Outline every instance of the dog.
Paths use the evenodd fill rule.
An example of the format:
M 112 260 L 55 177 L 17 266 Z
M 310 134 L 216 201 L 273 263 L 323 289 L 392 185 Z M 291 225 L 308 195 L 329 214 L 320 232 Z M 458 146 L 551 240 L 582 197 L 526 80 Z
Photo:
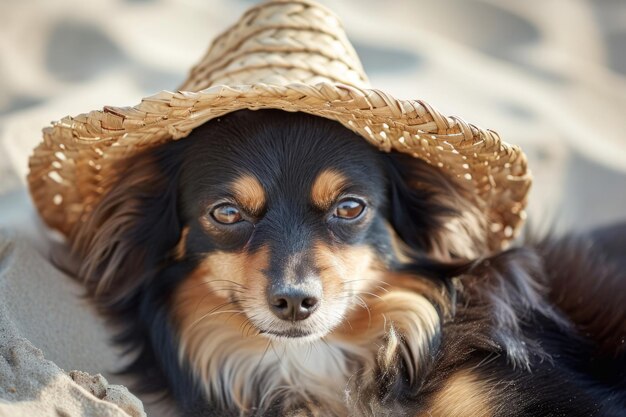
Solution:
M 383 153 L 337 122 L 308 114 L 271 110 L 240 110 L 210 121 L 193 130 L 187 138 L 162 145 L 127 160 L 115 186 L 72 233 L 73 251 L 80 260 L 79 273 L 99 310 L 113 318 L 120 331 L 115 341 L 137 355 L 125 371 L 138 376 L 143 390 L 165 392 L 176 400 L 184 416 L 626 416 L 626 283 L 624 246 L 616 243 L 624 234 L 597 234 L 595 241 L 570 237 L 540 240 L 493 253 L 487 243 L 488 220 L 464 183 L 420 159 L 398 152 Z

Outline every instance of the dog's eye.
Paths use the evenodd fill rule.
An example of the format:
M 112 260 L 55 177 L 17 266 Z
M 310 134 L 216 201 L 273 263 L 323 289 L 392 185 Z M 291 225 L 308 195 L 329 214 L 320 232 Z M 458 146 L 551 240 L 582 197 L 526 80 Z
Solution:
M 361 215 L 365 208 L 365 204 L 359 200 L 353 199 L 347 199 L 340 201 L 336 207 L 334 215 L 339 218 L 346 219 L 355 219 Z
M 211 215 L 218 223 L 225 224 L 233 224 L 238 222 L 242 220 L 242 216 L 240 210 L 236 207 L 232 205 L 227 204 L 223 204 L 211 210 Z

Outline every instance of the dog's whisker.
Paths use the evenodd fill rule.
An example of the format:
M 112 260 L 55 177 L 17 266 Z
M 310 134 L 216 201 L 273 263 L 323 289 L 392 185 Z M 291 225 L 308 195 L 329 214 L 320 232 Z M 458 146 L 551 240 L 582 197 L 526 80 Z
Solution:
M 231 302 L 226 302 L 224 303 L 219 305 L 215 307 L 195 321 L 190 325 L 190 329 L 193 329 L 197 323 L 198 323 L 208 317 L 215 312 L 216 312 L 220 309 L 229 305 L 233 303 Z
M 375 298 L 382 300 L 383 298 L 379 295 L 369 292 L 365 291 L 361 291 L 357 294 L 361 295 L 362 294 L 368 295 Z
M 306 354 L 305 352 L 304 361 L 306 362 L 309 360 L 312 350 L 315 345 L 316 344 L 308 344 Z
M 217 283 L 215 282 L 220 282 L 221 280 L 217 281 L 202 281 L 193 286 L 189 286 L 189 289 L 196 289 L 205 286 L 210 286 L 216 289 L 235 291 L 243 292 L 243 291 L 247 290 L 245 287 L 241 286 L 227 286 L 215 287 L 213 284 Z
M 244 294 L 245 292 L 245 290 L 229 287 L 214 287 L 214 289 L 213 293 L 216 292 L 223 291 L 231 293 Z
M 369 279 L 365 278 L 360 278 L 358 279 L 351 280 L 345 281 L 343 282 L 344 286 L 346 284 L 356 283 L 355 282 L 369 281 Z
M 325 338 L 321 338 L 322 343 L 326 345 L 330 354 L 331 357 L 336 364 L 336 365 L 340 367 L 341 365 L 341 358 L 338 358 L 336 353 L 332 347 L 330 345 Z
M 241 288 L 241 289 L 248 290 L 248 288 L 243 284 L 232 280 L 224 279 L 212 279 L 208 281 L 206 281 L 211 283 L 220 282 L 226 282 L 237 286 Z
M 352 332 L 353 330 L 354 332 L 354 329 L 349 319 L 347 318 L 346 317 L 346 322 L 350 328 Z
M 360 301 L 360 305 L 367 311 L 368 315 L 368 329 L 369 327 L 370 329 L 372 320 L 371 311 L 369 307 L 365 302 L 359 295 L 355 295 L 355 298 Z
M 379 290 L 386 292 L 387 294 L 390 290 L 381 285 L 376 285 L 376 288 L 381 289 Z

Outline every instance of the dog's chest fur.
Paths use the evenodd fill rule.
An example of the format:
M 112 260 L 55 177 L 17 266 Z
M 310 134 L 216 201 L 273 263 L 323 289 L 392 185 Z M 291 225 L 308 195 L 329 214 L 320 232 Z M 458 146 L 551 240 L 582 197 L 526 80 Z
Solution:
M 303 404 L 321 404 L 332 413 L 345 409 L 347 386 L 362 360 L 362 355 L 366 352 L 356 352 L 354 346 L 345 345 L 341 342 L 320 340 L 308 343 L 284 340 L 271 340 L 261 336 L 242 338 L 234 333 L 231 337 L 225 337 L 223 330 L 219 341 L 214 337 L 202 337 L 202 343 L 190 348 L 212 353 L 195 355 L 196 361 L 192 365 L 202 383 L 210 401 L 228 409 L 235 407 L 245 410 L 257 408 L 262 409 L 278 402 L 282 408 L 289 410 L 296 409 Z
M 347 382 L 351 372 L 346 353 L 342 348 L 334 344 L 317 341 L 309 344 L 287 341 L 274 342 L 262 359 L 259 375 L 267 375 L 267 379 L 274 390 L 280 390 L 280 386 L 297 396 L 319 398 L 342 400 L 343 398 L 337 396 L 345 392 Z M 262 392 L 268 390 L 261 388 Z

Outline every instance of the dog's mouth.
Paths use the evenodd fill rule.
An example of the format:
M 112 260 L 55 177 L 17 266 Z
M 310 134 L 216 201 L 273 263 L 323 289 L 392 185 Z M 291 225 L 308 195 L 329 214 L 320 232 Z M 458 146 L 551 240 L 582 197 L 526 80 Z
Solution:
M 292 329 L 284 331 L 276 331 L 272 330 L 264 331 L 260 331 L 259 334 L 273 340 L 284 341 L 292 341 L 296 343 L 304 343 L 313 342 L 322 338 L 328 333 L 324 331 L 320 332 L 310 331 L 298 329 Z
M 274 321 L 271 323 L 259 323 L 252 319 L 252 323 L 256 328 L 259 335 L 275 340 L 288 341 L 309 342 L 319 340 L 331 332 L 334 326 L 330 327 L 317 321 L 304 323 L 288 323 L 280 321 Z
M 261 331 L 260 334 L 267 335 L 271 337 L 284 338 L 294 339 L 307 338 L 317 335 L 314 332 L 302 330 L 303 329 L 290 329 L 286 331 L 275 331 L 271 330 L 265 331 Z

